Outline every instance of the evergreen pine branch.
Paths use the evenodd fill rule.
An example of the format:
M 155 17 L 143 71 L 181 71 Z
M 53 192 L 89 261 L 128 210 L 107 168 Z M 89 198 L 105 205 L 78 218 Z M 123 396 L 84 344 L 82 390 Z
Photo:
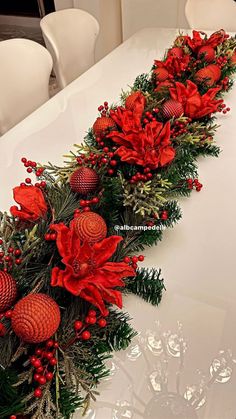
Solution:
M 60 385 L 60 391 L 59 406 L 61 414 L 63 419 L 70 419 L 75 412 L 78 408 L 83 407 L 84 399 L 80 394 L 76 394 L 76 392 L 72 389 L 64 385 Z
M 137 272 L 136 278 L 128 279 L 126 283 L 126 289 L 130 292 L 142 298 L 153 305 L 159 305 L 162 298 L 163 290 L 165 290 L 163 279 L 161 277 L 161 270 L 145 268 L 140 268 Z

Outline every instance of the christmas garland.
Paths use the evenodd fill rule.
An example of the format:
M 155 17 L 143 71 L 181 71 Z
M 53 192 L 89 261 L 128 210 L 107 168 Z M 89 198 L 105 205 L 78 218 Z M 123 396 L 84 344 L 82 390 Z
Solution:
M 159 270 L 138 267 L 145 257 L 137 253 L 161 240 L 164 228 L 172 227 L 182 216 L 176 198 L 190 195 L 193 190 L 200 191 L 202 186 L 198 179 L 196 163 L 198 156 L 218 156 L 219 149 L 212 139 L 217 127 L 214 122 L 215 112 L 229 112 L 221 96 L 232 87 L 232 76 L 236 69 L 236 39 L 228 37 L 222 29 L 208 37 L 204 33 L 193 31 L 193 37 L 179 35 L 162 61 L 156 60 L 150 73 L 138 76 L 130 90 L 121 96 L 121 105 L 110 105 L 106 102 L 98 108 L 100 115 L 88 132 L 84 142 L 68 155 L 64 168 L 50 164 L 43 166 L 22 157 L 22 161 L 28 173 L 37 176 L 37 182 L 33 185 L 29 176 L 21 185 L 14 188 L 14 198 L 17 204 L 10 209 L 11 215 L 0 213 L 0 418 L 31 417 L 37 419 L 54 418 L 69 418 L 79 406 L 85 413 L 91 399 L 96 399 L 96 388 L 101 379 L 108 375 L 106 360 L 112 352 L 126 348 L 136 333 L 129 324 L 130 316 L 122 311 L 122 293 L 132 293 L 155 305 L 159 304 L 165 286 Z

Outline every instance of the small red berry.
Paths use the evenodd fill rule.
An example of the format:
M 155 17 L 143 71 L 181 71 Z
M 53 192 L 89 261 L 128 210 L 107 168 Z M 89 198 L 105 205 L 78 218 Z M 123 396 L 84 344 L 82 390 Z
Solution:
M 52 372 L 48 372 L 45 376 L 47 381 L 51 381 L 53 378 L 53 373 Z
M 35 354 L 39 356 L 42 354 L 42 349 L 39 348 L 35 350 Z
M 40 377 L 41 377 L 40 374 L 36 373 L 35 375 L 34 373 L 34 381 L 38 382 Z
M 15 262 L 16 265 L 20 265 L 22 263 L 22 259 L 18 258 L 20 259 L 16 259 Z
M 107 175 L 113 175 L 114 174 L 114 170 L 112 169 L 108 169 L 107 173 L 109 174 Z
M 87 322 L 90 324 L 95 324 L 97 320 L 96 317 L 92 316 L 91 316 L 87 318 Z
M 75 321 L 74 325 L 74 329 L 76 330 L 80 330 L 83 326 L 83 323 L 80 321 Z
M 42 367 L 41 366 L 41 361 L 38 359 L 37 359 L 33 362 L 33 366 L 36 368 Z
M 6 332 L 6 328 L 1 322 L 0 325 L 0 337 L 1 337 L 5 336 Z
M 40 388 L 36 388 L 38 389 L 35 389 L 34 394 L 35 397 L 37 398 L 41 398 L 42 396 L 42 390 Z
M 54 341 L 51 339 L 50 339 L 46 342 L 46 346 L 49 347 L 53 347 L 54 345 Z
M 31 179 L 30 178 L 26 178 L 25 181 L 26 184 L 30 184 L 31 183 Z
M 17 416 L 16 415 L 12 415 L 11 414 L 10 419 L 17 419 Z
M 50 235 L 50 239 L 53 241 L 55 241 L 57 237 L 56 233 L 51 233 Z
M 106 319 L 102 318 L 98 320 L 98 325 L 103 328 L 104 327 L 108 324 L 107 323 Z
M 93 204 L 97 204 L 99 202 L 99 198 L 98 197 L 94 197 L 93 199 L 92 197 L 92 202 Z
M 138 257 L 134 256 L 132 258 L 132 262 L 135 263 L 139 262 L 138 261 Z
M 5 314 L 6 319 L 7 318 L 11 318 L 12 316 L 13 311 L 12 310 L 8 310 Z
M 97 314 L 95 310 L 89 310 L 88 315 L 88 316 L 92 317 L 96 317 L 96 313 Z
M 144 256 L 143 255 L 139 255 L 138 258 L 138 259 L 140 262 L 144 261 Z
M 51 363 L 49 364 L 53 366 L 57 365 L 57 359 L 56 358 L 52 358 L 53 359 L 50 359 L 49 363 Z
M 130 257 L 127 256 L 123 258 L 123 260 L 125 263 L 129 263 L 130 261 Z
M 37 368 L 36 371 L 37 373 L 41 374 L 43 371 L 44 370 L 42 366 L 41 366 Z
M 110 163 L 111 166 L 115 167 L 117 165 L 117 161 L 115 160 L 111 160 Z
M 14 253 L 15 256 L 20 256 L 21 254 L 21 250 L 20 249 L 16 249 Z
M 46 378 L 44 376 L 40 376 L 38 381 L 40 385 L 45 385 L 46 383 Z
M 81 336 L 83 340 L 89 340 L 91 336 L 91 333 L 88 331 L 84 331 Z
M 45 181 L 41 181 L 40 186 L 43 188 L 47 187 L 46 186 L 46 182 Z

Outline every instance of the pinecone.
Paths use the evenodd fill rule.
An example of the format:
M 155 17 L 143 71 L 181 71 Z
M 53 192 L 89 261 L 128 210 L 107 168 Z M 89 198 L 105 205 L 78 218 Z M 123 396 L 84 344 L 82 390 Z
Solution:
M 94 192 L 97 188 L 99 181 L 99 177 L 95 170 L 91 168 L 86 167 L 82 167 L 78 169 L 71 175 L 70 182 L 70 186 L 72 190 L 73 191 L 80 194 L 85 195 L 89 193 Z
M 162 112 L 165 119 L 178 118 L 185 112 L 181 103 L 173 99 L 168 99 L 163 105 Z

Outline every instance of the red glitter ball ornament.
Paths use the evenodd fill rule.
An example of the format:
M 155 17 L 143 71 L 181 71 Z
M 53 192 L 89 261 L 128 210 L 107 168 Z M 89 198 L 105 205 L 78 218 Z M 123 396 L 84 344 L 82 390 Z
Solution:
M 205 82 L 207 86 L 211 86 L 219 80 L 221 76 L 221 72 L 220 68 L 216 65 L 215 64 L 211 64 L 197 71 L 195 78 L 198 82 Z
M 111 130 L 115 128 L 115 124 L 113 120 L 110 117 L 104 116 L 100 117 L 98 117 L 93 125 L 93 131 L 96 136 L 99 136 L 106 133 L 109 130 Z
M 15 333 L 22 341 L 30 343 L 40 343 L 50 338 L 58 329 L 60 322 L 60 310 L 58 305 L 52 298 L 45 294 L 40 293 L 38 294 L 30 294 L 20 300 L 14 307 L 12 315 L 12 328 Z
M 185 112 L 181 103 L 173 99 L 168 99 L 163 105 L 162 112 L 165 119 L 171 119 L 172 117 L 177 118 L 178 118 Z
M 156 78 L 156 80 L 162 82 L 168 79 L 169 75 L 168 71 L 164 68 L 160 67 L 154 70 L 154 71 Z
M 171 48 L 168 52 L 168 56 L 172 56 L 178 58 L 182 58 L 184 54 L 184 52 L 182 48 L 178 47 L 175 47 Z
M 0 272 L 0 312 L 3 312 L 7 310 L 11 307 L 15 300 L 17 295 L 17 287 L 15 279 L 9 274 L 5 272 L 1 271 Z
M 126 98 L 125 102 L 125 106 L 127 110 L 133 111 L 135 107 L 136 100 L 141 97 L 143 97 L 146 103 L 146 101 L 144 96 L 141 91 L 137 91 L 132 93 Z
M 91 244 L 98 242 L 102 240 L 106 237 L 107 233 L 107 227 L 105 222 L 103 218 L 98 214 L 90 211 L 91 212 L 84 212 L 80 214 L 77 218 L 72 221 L 76 233 L 81 240 L 87 241 Z
M 80 194 L 85 195 L 89 193 L 94 192 L 97 188 L 99 181 L 99 177 L 95 170 L 92 169 L 87 167 L 82 167 L 78 169 L 71 175 L 70 182 L 70 186 L 73 191 Z
M 204 46 L 200 48 L 198 52 L 198 58 L 203 60 L 209 63 L 213 61 L 214 61 L 215 57 L 215 49 L 210 46 Z

